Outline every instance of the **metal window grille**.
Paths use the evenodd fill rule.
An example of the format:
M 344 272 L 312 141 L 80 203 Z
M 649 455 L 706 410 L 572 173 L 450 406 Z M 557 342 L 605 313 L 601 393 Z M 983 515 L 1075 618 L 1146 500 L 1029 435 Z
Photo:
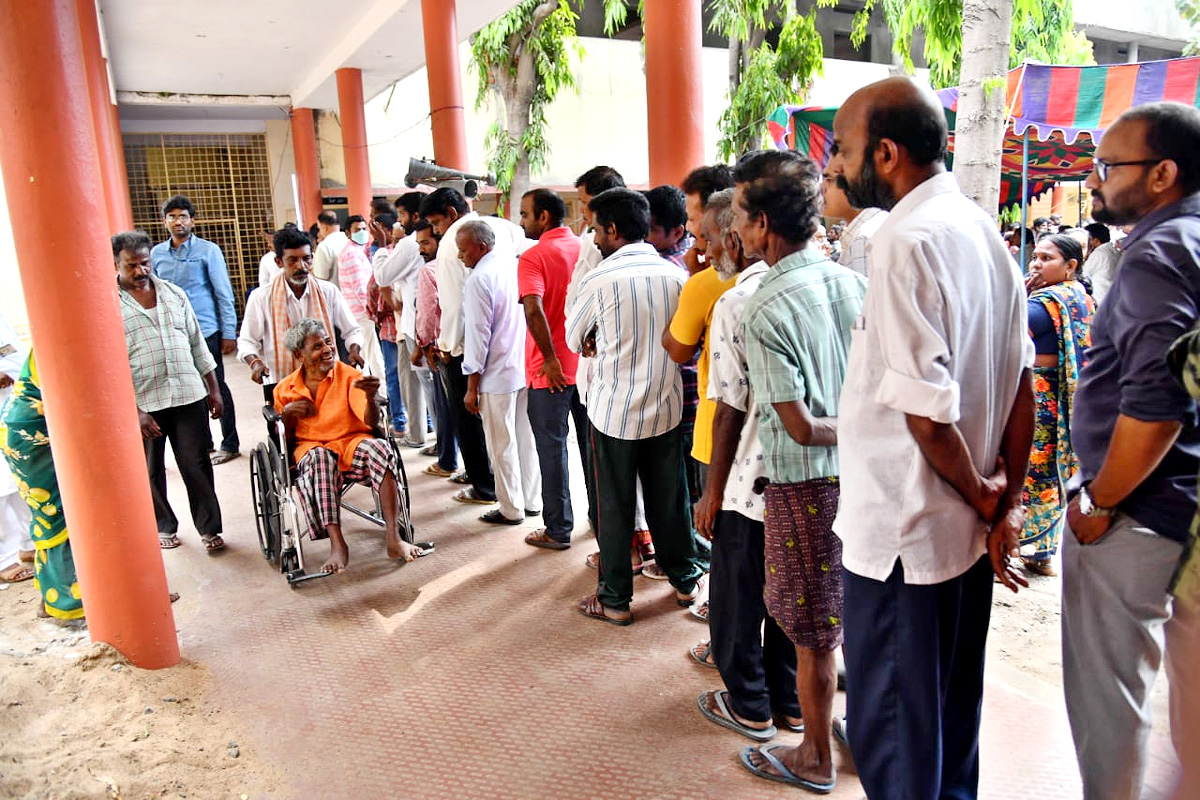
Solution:
M 261 232 L 275 229 L 271 179 L 265 134 L 125 134 L 123 140 L 135 226 L 149 233 L 155 242 L 167 238 L 160 211 L 162 203 L 175 194 L 185 194 L 197 208 L 195 234 L 219 244 L 227 261 L 239 319 L 243 312 L 246 295 L 258 285 L 258 263 L 268 247 Z

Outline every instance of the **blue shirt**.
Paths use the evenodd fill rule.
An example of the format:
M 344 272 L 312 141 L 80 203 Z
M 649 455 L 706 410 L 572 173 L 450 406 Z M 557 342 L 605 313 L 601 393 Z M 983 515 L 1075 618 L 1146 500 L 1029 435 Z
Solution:
M 1185 540 L 1197 502 L 1197 469 L 1200 464 L 1200 440 L 1194 400 L 1171 373 L 1165 358 L 1171 343 L 1200 323 L 1200 192 L 1147 215 L 1122 243 L 1123 257 L 1111 287 L 1094 318 L 1092 328 L 1093 343 L 1079 377 L 1073 412 L 1071 439 L 1086 480 L 1094 479 L 1105 459 L 1118 414 L 1148 422 L 1179 421 L 1184 426 L 1177 440 L 1153 472 L 1117 507 L 1157 533 L 1180 542 Z
M 155 246 L 151 251 L 152 268 L 157 276 L 177 285 L 184 290 L 193 308 L 203 336 L 207 338 L 220 330 L 222 340 L 235 340 L 237 336 L 237 324 L 233 293 L 224 256 L 220 248 L 214 243 L 194 235 L 178 248 L 173 247 L 170 239 Z

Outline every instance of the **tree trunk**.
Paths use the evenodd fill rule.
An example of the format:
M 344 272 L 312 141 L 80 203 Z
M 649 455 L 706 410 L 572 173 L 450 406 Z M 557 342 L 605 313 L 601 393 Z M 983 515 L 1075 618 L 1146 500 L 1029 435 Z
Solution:
M 728 68 L 729 90 L 731 96 L 736 92 L 740 84 L 742 68 L 742 43 L 740 39 L 731 37 L 729 41 L 728 50 Z
M 959 105 L 956 119 L 954 172 L 963 191 L 993 217 L 997 216 L 1000 193 L 1001 163 L 1005 116 L 1006 86 L 1013 5 L 1013 0 L 963 0 L 963 41 Z
M 528 128 L 532 93 L 529 86 L 517 85 L 515 95 L 506 101 L 506 113 L 507 135 L 515 142 L 519 151 L 507 197 L 507 216 L 513 223 L 519 223 L 520 199 L 530 187 L 531 175 L 528 155 L 520 144 Z

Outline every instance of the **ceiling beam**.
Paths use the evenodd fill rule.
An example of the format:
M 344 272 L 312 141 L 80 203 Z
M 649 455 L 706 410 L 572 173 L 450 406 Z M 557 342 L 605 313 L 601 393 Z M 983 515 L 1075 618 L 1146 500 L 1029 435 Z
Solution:
M 118 103 L 124 105 L 174 106 L 183 107 L 202 105 L 207 106 L 266 106 L 287 108 L 293 104 L 289 95 L 229 95 L 207 94 L 185 94 L 162 92 L 117 91 L 116 98 Z

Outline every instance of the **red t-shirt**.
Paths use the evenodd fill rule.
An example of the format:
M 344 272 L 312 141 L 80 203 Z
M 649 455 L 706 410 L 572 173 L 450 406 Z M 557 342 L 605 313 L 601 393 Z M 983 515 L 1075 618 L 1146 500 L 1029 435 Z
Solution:
M 541 297 L 551 334 L 552 344 L 568 384 L 575 384 L 578 356 L 567 347 L 565 325 L 565 304 L 568 286 L 579 255 L 580 241 L 569 228 L 563 226 L 544 232 L 536 244 L 521 255 L 518 267 L 519 297 L 534 296 Z M 545 362 L 542 353 L 530 332 L 526 344 L 526 372 L 528 385 L 535 389 L 549 387 L 545 376 L 537 374 Z

